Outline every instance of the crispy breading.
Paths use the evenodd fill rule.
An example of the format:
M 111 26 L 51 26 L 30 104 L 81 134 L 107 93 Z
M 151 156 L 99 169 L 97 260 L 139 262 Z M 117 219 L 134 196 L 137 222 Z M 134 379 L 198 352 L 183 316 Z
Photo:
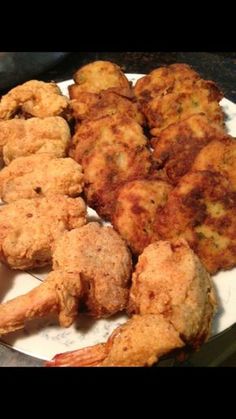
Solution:
M 59 87 L 54 83 L 48 83 L 36 80 L 31 80 L 10 90 L 6 95 L 2 96 L 0 103 L 0 120 L 7 120 L 18 116 L 22 118 L 37 117 L 43 118 L 51 116 L 66 116 L 67 114 L 69 102 L 68 98 L 62 95 Z
M 158 179 L 153 179 L 139 179 L 125 183 L 124 185 L 120 187 L 117 196 L 115 208 L 112 218 L 112 223 L 114 227 L 126 241 L 134 254 L 139 254 L 143 251 L 145 247 L 153 241 L 159 239 L 154 229 L 154 223 L 157 209 L 164 206 L 167 200 L 168 195 L 172 188 L 168 183 Z
M 167 354 L 173 350 L 178 349 L 187 345 L 197 349 L 206 340 L 209 334 L 211 323 L 216 307 L 216 297 L 210 277 L 198 258 L 191 250 L 185 240 L 178 240 L 170 243 L 161 241 L 149 245 L 140 257 L 132 278 L 129 307 L 130 311 L 136 313 L 130 320 L 115 330 L 106 343 L 100 344 L 79 350 L 58 355 L 45 365 L 50 366 L 149 366 L 158 361 L 160 357 Z
M 108 61 L 96 61 L 88 64 L 84 66 L 77 70 L 73 77 L 75 84 L 68 87 L 70 98 L 75 99 L 79 98 L 80 92 L 100 93 L 101 91 L 109 89 L 109 90 L 120 94 L 124 96 L 131 97 L 133 96 L 132 90 L 129 82 L 125 75 L 119 66 L 115 64 Z
M 197 171 L 188 173 L 179 182 L 177 186 L 169 195 L 167 203 L 163 210 L 157 212 L 156 226 L 158 234 L 164 239 L 170 239 L 182 237 L 186 239 L 192 248 L 200 258 L 203 263 L 209 272 L 213 274 L 222 269 L 229 269 L 236 265 L 236 194 L 229 180 L 219 173 L 208 171 Z
M 32 118 L 27 120 L 19 119 L 14 119 L 7 121 L 0 121 L 0 148 L 2 145 L 2 150 L 4 162 L 8 164 L 17 157 L 27 156 L 38 153 L 48 153 L 52 154 L 56 157 L 65 157 L 68 149 L 71 135 L 69 126 L 63 118 L 59 117 L 50 117 L 46 118 Z
M 165 175 L 168 181 L 173 184 L 176 185 L 181 177 L 191 170 L 192 165 L 196 157 L 203 147 L 210 142 L 217 139 L 222 141 L 229 136 L 216 124 L 211 123 L 205 115 L 201 114 L 196 114 L 180 122 L 171 125 L 162 131 L 158 137 L 152 139 L 152 143 L 154 150 L 152 157 L 155 169 L 164 169 Z
M 111 116 L 115 114 L 121 114 L 126 115 L 136 120 L 140 125 L 144 125 L 145 121 L 143 114 L 140 112 L 138 104 L 130 99 L 126 98 L 108 90 L 109 91 L 104 91 L 99 94 L 86 92 L 81 92 L 77 99 L 70 101 L 70 104 L 74 118 L 78 121 L 98 119 L 99 118 L 107 116 Z
M 166 128 L 170 125 L 181 121 L 195 114 L 205 114 L 210 121 L 224 128 L 224 114 L 219 102 L 222 96 L 214 83 L 209 81 L 199 80 L 191 88 L 185 91 L 170 93 L 162 97 L 157 97 L 151 100 L 146 106 L 144 112 L 153 136 L 158 136 L 162 130 Z
M 47 265 L 51 263 L 53 249 L 56 240 L 66 231 L 86 224 L 86 207 L 84 201 L 80 198 L 71 198 L 60 195 L 55 199 L 45 198 L 22 199 L 0 207 L 0 261 L 6 264 L 13 269 L 28 269 Z
M 82 192 L 84 183 L 82 171 L 82 167 L 71 158 L 56 158 L 52 155 L 43 153 L 25 157 L 20 157 L 12 161 L 9 166 L 5 167 L 0 173 L 0 198 L 5 202 L 11 202 L 23 198 L 32 198 L 57 195 L 67 195 L 72 197 L 76 197 Z
M 176 92 L 183 88 L 183 87 L 187 88 L 193 85 L 200 77 L 191 67 L 185 64 L 172 64 L 172 65 L 155 69 L 137 81 L 134 87 L 134 93 L 142 105 L 157 97 L 162 96 L 168 93 Z
M 113 207 L 116 199 L 116 188 L 123 182 L 147 175 L 151 164 L 150 159 L 151 152 L 147 147 L 147 141 L 140 125 L 132 119 L 128 117 L 119 115 L 114 115 L 97 120 L 85 122 L 78 127 L 73 139 L 70 154 L 73 158 L 81 164 L 84 172 L 85 186 L 85 193 L 88 201 L 88 205 L 95 209 L 102 216 L 109 219 L 113 211 Z
M 216 137 L 214 141 L 212 141 L 200 151 L 195 160 L 192 167 L 193 170 L 207 170 L 219 172 L 228 178 L 230 181 L 234 190 L 236 190 L 236 140 L 232 137 L 229 136 L 224 139 L 220 140 Z
M 97 223 L 90 223 L 80 229 L 75 229 L 68 233 L 63 235 L 57 243 L 53 257 L 53 268 L 67 270 L 71 272 L 76 271 L 80 272 L 85 285 L 85 294 L 84 301 L 90 315 L 97 317 L 106 317 L 124 309 L 126 306 L 129 291 L 128 289 L 130 281 L 132 265 L 130 253 L 124 241 L 112 227 L 103 227 Z

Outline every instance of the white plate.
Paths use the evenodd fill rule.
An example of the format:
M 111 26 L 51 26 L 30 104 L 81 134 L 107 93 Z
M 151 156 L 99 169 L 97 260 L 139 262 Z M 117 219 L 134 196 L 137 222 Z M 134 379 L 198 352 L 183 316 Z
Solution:
M 105 341 L 114 329 L 120 324 L 124 323 L 127 318 L 125 314 L 113 316 L 109 319 L 94 320 L 84 315 L 80 315 L 76 324 L 66 329 L 60 328 L 58 324 L 57 319 L 52 317 L 31 322 L 26 325 L 25 330 L 12 333 L 2 338 L 2 342 L 23 353 L 45 360 L 50 360 L 55 354 L 88 346 Z M 217 292 L 219 303 L 219 307 L 218 312 L 213 323 L 212 334 L 217 334 L 233 324 L 236 320 L 236 268 L 232 270 L 218 273 L 213 279 Z M 12 271 L 2 265 L 0 267 L 0 303 L 9 300 L 19 295 L 23 294 L 37 286 L 46 276 L 49 270 L 45 269 L 35 270 L 29 273 Z M 236 136 L 236 105 L 225 98 L 220 102 L 227 116 L 227 127 L 231 135 Z M 68 95 L 67 86 L 73 83 L 72 79 L 58 84 L 64 94 Z M 128 79 L 135 83 L 142 75 L 136 74 L 127 74 Z M 89 209 L 88 213 L 93 216 L 97 216 L 94 210 Z

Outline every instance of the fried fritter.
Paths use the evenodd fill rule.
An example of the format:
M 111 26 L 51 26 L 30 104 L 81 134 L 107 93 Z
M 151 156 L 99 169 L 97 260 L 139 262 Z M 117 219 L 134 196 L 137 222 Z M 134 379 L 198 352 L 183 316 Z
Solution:
M 43 198 L 25 199 L 21 199 L 17 201 L 0 207 L 0 260 L 11 268 L 24 270 L 25 269 L 45 266 L 51 263 L 53 249 L 56 240 L 66 231 L 86 224 L 86 207 L 84 201 L 80 198 L 70 198 L 60 195 L 55 199 Z
M 220 140 L 216 138 L 203 148 L 197 156 L 192 167 L 192 170 L 207 170 L 219 172 L 223 175 L 227 177 L 230 181 L 234 190 L 236 190 L 236 141 L 233 137 L 228 136 L 224 140 Z
M 104 91 L 99 94 L 85 92 L 81 92 L 79 96 L 76 100 L 71 100 L 70 104 L 74 118 L 78 121 L 99 119 L 99 118 L 107 116 L 111 116 L 115 114 L 121 114 L 126 115 L 136 120 L 140 125 L 144 125 L 145 121 L 143 114 L 139 110 L 137 103 L 115 93 L 108 90 L 109 91 Z
M 131 97 L 133 96 L 132 90 L 129 82 L 125 75 L 119 66 L 115 64 L 108 61 L 96 61 L 88 64 L 77 70 L 73 77 L 75 84 L 68 87 L 70 98 L 73 99 L 78 99 L 81 92 L 99 93 L 104 90 L 110 89 L 108 90 L 115 92 L 124 96 Z
M 236 265 L 236 193 L 228 179 L 217 172 L 205 171 L 199 171 L 189 173 L 182 178 L 177 186 L 169 195 L 167 203 L 163 210 L 157 212 L 156 226 L 157 232 L 162 239 L 185 238 L 204 264 L 207 270 L 212 274 L 221 269 L 229 269 Z
M 153 99 L 164 95 L 170 93 L 179 91 L 183 87 L 187 88 L 193 85 L 200 77 L 191 67 L 185 64 L 173 64 L 166 67 L 162 67 L 155 69 L 148 74 L 137 81 L 134 87 L 134 91 L 135 95 L 138 99 L 143 106 L 148 102 Z
M 24 157 L 20 157 L 11 162 L 9 166 L 5 167 L 0 173 L 0 198 L 5 202 L 11 202 L 23 198 L 32 198 L 57 195 L 67 195 L 72 197 L 76 197 L 82 192 L 84 181 L 82 171 L 82 167 L 71 158 L 56 158 L 49 154 L 35 154 L 35 155 Z
M 103 118 L 97 120 L 85 122 L 78 127 L 73 139 L 70 154 L 75 160 L 81 164 L 84 172 L 85 186 L 85 193 L 88 201 L 88 205 L 95 209 L 100 216 L 109 219 L 113 211 L 113 207 L 116 199 L 116 189 L 123 182 L 147 175 L 151 164 L 150 159 L 151 152 L 147 147 L 147 141 L 139 124 L 129 117 L 117 115 Z
M 207 339 L 216 305 L 215 295 L 211 279 L 196 255 L 192 252 L 185 240 L 179 240 L 171 243 L 159 241 L 148 246 L 140 257 L 132 278 L 129 307 L 131 312 L 137 313 L 126 323 L 116 329 L 106 343 L 59 355 L 45 365 L 49 366 L 149 366 L 158 361 L 160 357 L 167 354 L 171 351 L 187 345 L 197 348 Z
M 202 148 L 207 144 L 216 139 L 222 141 L 229 136 L 220 128 L 216 125 L 211 123 L 205 115 L 200 114 L 196 114 L 180 122 L 171 125 L 162 131 L 158 137 L 153 139 L 152 142 L 154 149 L 152 156 L 154 163 L 154 167 L 157 169 L 164 169 L 165 175 L 169 182 L 176 185 L 181 177 L 191 170 L 192 165 L 196 157 Z
M 158 136 L 162 130 L 166 128 L 170 125 L 181 121 L 195 114 L 205 114 L 209 120 L 223 128 L 224 126 L 224 114 L 219 102 L 222 98 L 221 94 L 214 83 L 202 80 L 198 80 L 191 88 L 179 93 L 170 93 L 162 97 L 157 97 L 153 99 L 146 105 L 144 113 L 146 117 L 153 136 Z
M 153 241 L 158 239 L 158 236 L 154 230 L 154 224 L 157 208 L 165 206 L 168 196 L 168 195 L 172 188 L 169 184 L 161 180 L 151 179 L 139 179 L 125 183 L 119 190 L 117 196 L 115 210 L 112 216 L 112 223 L 114 227 L 126 241 L 134 254 L 139 254 L 143 251 L 145 247 Z
M 58 86 L 54 83 L 48 83 L 36 80 L 30 80 L 21 85 L 19 85 L 11 90 L 1 98 L 0 105 L 0 120 L 7 120 L 18 116 L 22 118 L 36 117 L 43 118 L 53 116 L 66 116 L 68 109 L 69 101 L 67 97 L 63 96 Z
M 32 118 L 27 120 L 15 119 L 0 122 L 0 143 L 2 146 L 3 157 L 5 164 L 9 164 L 13 160 L 18 157 L 27 156 L 38 153 L 48 153 L 52 154 L 56 157 L 65 157 L 68 149 L 71 135 L 69 126 L 63 118 L 59 117 L 49 117 L 44 119 L 38 118 Z
M 127 303 L 132 266 L 131 257 L 130 253 L 124 241 L 112 227 L 103 227 L 97 223 L 90 223 L 80 229 L 76 229 L 62 236 L 60 240 L 57 242 L 53 257 L 53 268 L 72 272 L 76 271 L 80 272 L 86 290 L 85 293 L 84 301 L 90 315 L 97 317 L 106 317 L 124 309 Z

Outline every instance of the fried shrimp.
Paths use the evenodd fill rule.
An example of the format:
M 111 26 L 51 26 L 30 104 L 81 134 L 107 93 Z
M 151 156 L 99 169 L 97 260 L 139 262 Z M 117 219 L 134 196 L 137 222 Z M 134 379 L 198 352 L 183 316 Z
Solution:
M 126 183 L 118 190 L 115 208 L 112 218 L 112 223 L 114 227 L 126 241 L 134 254 L 141 254 L 145 247 L 153 241 L 159 239 L 154 228 L 154 223 L 157 209 L 164 206 L 167 200 L 169 192 L 173 189 L 168 183 L 158 179 L 153 179 L 140 179 L 132 181 Z
M 103 91 L 99 94 L 86 92 L 81 92 L 76 100 L 71 100 L 70 104 L 74 118 L 78 121 L 91 120 L 98 119 L 102 117 L 109 116 L 116 114 L 120 114 L 128 116 L 133 119 L 137 121 L 140 125 L 144 125 L 145 121 L 143 114 L 140 112 L 139 107 L 137 103 L 125 97 L 119 95 L 114 92 L 109 91 Z
M 84 66 L 77 70 L 73 77 L 75 84 L 68 87 L 71 100 L 72 99 L 77 99 L 82 92 L 96 93 L 100 93 L 104 90 L 109 90 L 117 93 L 123 96 L 132 97 L 133 95 L 131 87 L 129 82 L 125 75 L 119 66 L 115 64 L 108 61 L 95 61 Z
M 85 122 L 78 127 L 73 139 L 70 154 L 77 162 L 81 164 L 84 172 L 85 188 L 85 194 L 89 205 L 97 211 L 99 215 L 110 220 L 116 198 L 116 191 L 118 187 L 122 183 L 148 174 L 151 164 L 150 158 L 151 154 L 147 146 L 147 140 L 143 133 L 141 126 L 131 118 L 125 116 L 115 115 L 108 117 L 102 118 L 98 120 Z
M 6 120 L 17 117 L 25 118 L 36 117 L 43 118 L 53 116 L 66 116 L 68 109 L 69 99 L 62 95 L 59 87 L 54 83 L 48 83 L 36 80 L 31 80 L 14 88 L 1 98 L 0 105 L 0 120 Z
M 182 237 L 186 239 L 203 263 L 208 271 L 213 274 L 222 269 L 229 269 L 236 265 L 236 194 L 229 180 L 219 173 L 208 171 L 189 172 L 179 182 L 177 186 L 169 195 L 167 203 L 163 210 L 157 212 L 156 227 L 158 233 L 162 239 L 170 239 Z
M 45 316 L 52 312 L 59 315 L 60 326 L 67 327 L 71 325 L 79 313 L 80 303 L 86 306 L 88 314 L 97 318 L 107 317 L 124 309 L 128 301 L 128 297 L 132 265 L 130 252 L 121 238 L 111 227 L 103 227 L 96 223 L 90 223 L 83 227 L 74 229 L 70 233 L 64 235 L 57 241 L 53 259 L 53 266 L 55 271 L 50 273 L 44 283 L 24 295 L 0 305 L 0 335 L 5 334 L 23 328 L 26 320 Z
M 57 157 L 65 157 L 69 146 L 69 142 L 71 137 L 69 125 L 67 123 L 62 117 L 49 117 L 47 118 L 32 118 L 27 120 L 15 119 L 0 122 L 0 147 L 2 146 L 3 157 L 5 164 L 9 164 L 13 160 L 18 157 L 27 156 L 34 154 L 49 153 Z
M 58 355 L 45 365 L 49 366 L 149 366 L 158 361 L 160 357 L 167 354 L 173 350 L 189 345 L 197 349 L 208 337 L 212 320 L 216 306 L 215 294 L 211 280 L 198 258 L 189 247 L 184 239 L 172 242 L 160 241 L 149 245 L 140 257 L 132 278 L 132 284 L 130 292 L 129 311 L 135 314 L 128 322 L 116 329 L 106 343 L 83 349 Z
M 52 254 L 56 240 L 66 231 L 86 224 L 86 207 L 84 201 L 80 198 L 74 199 L 58 195 L 56 199 L 44 198 L 22 199 L 0 207 L 0 261 L 4 263 L 13 269 L 21 269 L 21 270 L 49 265 L 52 260 Z
M 82 169 L 80 165 L 70 158 L 54 158 L 52 155 L 43 153 L 25 157 L 20 157 L 11 162 L 9 166 L 5 167 L 0 173 L 0 198 L 5 202 L 10 202 L 25 198 L 32 198 L 59 195 L 65 195 L 73 197 L 77 196 L 82 192 L 84 183 Z
M 167 179 L 171 184 L 176 185 L 181 177 L 191 170 L 191 168 L 196 157 L 203 147 L 212 141 L 217 139 L 221 142 L 229 136 L 220 128 L 216 125 L 212 124 L 204 114 L 196 114 L 180 122 L 171 125 L 161 132 L 160 135 L 152 140 L 154 151 L 152 155 L 155 169 L 163 169 Z

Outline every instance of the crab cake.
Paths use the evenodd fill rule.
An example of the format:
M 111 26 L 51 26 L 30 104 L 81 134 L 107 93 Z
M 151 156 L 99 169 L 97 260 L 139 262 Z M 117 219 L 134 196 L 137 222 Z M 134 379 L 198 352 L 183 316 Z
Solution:
M 161 132 L 159 136 L 152 139 L 152 144 L 154 148 L 154 151 L 152 155 L 154 168 L 159 170 L 163 169 L 166 177 L 171 184 L 176 185 L 181 177 L 191 170 L 194 160 L 204 146 L 214 140 L 222 141 L 229 136 L 220 128 L 216 125 L 211 123 L 205 115 L 201 114 L 196 114 L 180 122 L 171 125 Z M 217 169 L 212 169 L 217 171 Z
M 134 254 L 141 254 L 145 247 L 153 241 L 158 239 L 158 235 L 154 233 L 154 222 L 157 209 L 165 205 L 169 194 L 173 187 L 161 180 L 149 179 L 139 179 L 125 183 L 118 191 L 114 214 L 112 217 L 112 223 L 114 227 L 126 241 Z
M 143 105 L 158 96 L 159 97 L 171 92 L 174 90 L 178 90 L 184 86 L 190 86 L 201 77 L 189 66 L 185 64 L 173 64 L 166 67 L 162 67 L 155 69 L 147 75 L 138 80 L 135 85 L 134 90 L 135 95 L 138 99 Z
M 35 154 L 35 155 L 24 157 L 20 157 L 11 162 L 11 164 L 3 169 L 0 173 L 0 198 L 5 202 L 10 202 L 25 198 L 32 198 L 59 195 L 65 195 L 73 197 L 77 196 L 82 192 L 84 180 L 83 181 L 82 167 L 71 158 L 56 158 L 49 154 Z
M 181 179 L 178 185 L 169 195 L 167 203 L 163 210 L 157 211 L 156 224 L 157 232 L 162 239 L 185 238 L 204 264 L 207 270 L 212 274 L 221 269 L 229 269 L 236 265 L 236 193 L 233 189 L 230 181 L 219 173 L 208 171 L 197 171 L 195 172 L 190 172 Z
M 144 177 L 148 174 L 151 164 L 150 158 L 151 154 L 147 146 L 147 141 L 140 125 L 132 119 L 126 116 L 114 115 L 115 116 L 102 118 L 98 120 L 85 122 L 78 127 L 73 139 L 71 155 L 75 160 L 81 164 L 84 172 L 85 188 L 85 192 L 89 205 L 97 211 L 100 216 L 110 219 L 116 197 L 116 191 L 120 184 L 126 181 L 134 179 L 141 176 Z
M 1 98 L 0 105 L 0 120 L 7 120 L 16 117 L 26 118 L 35 117 L 43 118 L 53 116 L 60 116 L 67 117 L 68 112 L 69 100 L 67 97 L 63 96 L 59 87 L 54 83 L 48 83 L 36 80 L 30 80 L 21 85 L 19 85 L 12 89 L 5 95 Z
M 191 88 L 179 93 L 170 93 L 162 97 L 157 97 L 151 100 L 147 105 L 144 113 L 153 136 L 158 136 L 162 130 L 166 128 L 170 125 L 181 121 L 195 114 L 200 114 L 202 113 L 206 115 L 210 121 L 222 127 L 224 126 L 224 114 L 219 102 L 221 100 L 222 96 L 214 83 L 201 80 L 198 80 Z
M 69 126 L 63 118 L 59 117 L 50 117 L 46 118 L 31 118 L 27 120 L 19 119 L 14 119 L 0 122 L 0 144 L 2 144 L 2 151 L 5 164 L 9 164 L 13 160 L 18 157 L 27 156 L 34 154 L 48 153 L 54 155 L 54 157 L 65 157 L 67 153 L 71 136 Z
M 194 162 L 193 166 L 193 170 L 205 170 L 216 171 L 227 177 L 230 181 L 234 190 L 236 190 L 236 140 L 232 137 L 228 136 L 223 140 L 216 139 L 204 147 L 197 156 Z
M 120 94 L 124 96 L 131 97 L 133 96 L 132 90 L 129 82 L 125 75 L 119 66 L 115 64 L 108 61 L 96 61 L 88 64 L 84 66 L 77 70 L 73 77 L 75 84 L 68 87 L 70 98 L 73 99 L 78 99 L 81 92 L 99 93 L 104 90 L 110 89 L 109 90 Z
M 98 94 L 86 92 L 82 92 L 76 100 L 71 100 L 70 104 L 74 118 L 78 121 L 99 119 L 99 118 L 107 116 L 111 116 L 115 114 L 123 114 L 128 116 L 136 120 L 139 124 L 144 125 L 145 120 L 143 115 L 140 111 L 137 103 L 115 93 L 110 91 L 104 91 Z
M 81 198 L 71 198 L 60 195 L 56 199 L 44 198 L 22 199 L 0 207 L 0 260 L 11 268 L 21 270 L 50 265 L 55 243 L 65 231 L 80 227 L 86 223 L 86 206 L 84 202 Z

